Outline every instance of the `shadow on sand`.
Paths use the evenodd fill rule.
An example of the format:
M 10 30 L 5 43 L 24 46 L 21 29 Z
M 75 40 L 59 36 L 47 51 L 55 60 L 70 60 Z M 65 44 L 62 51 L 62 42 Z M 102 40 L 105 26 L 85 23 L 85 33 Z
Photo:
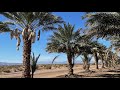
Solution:
M 96 76 L 96 77 L 100 77 L 111 78 L 120 78 L 120 74 L 104 74 L 100 75 Z

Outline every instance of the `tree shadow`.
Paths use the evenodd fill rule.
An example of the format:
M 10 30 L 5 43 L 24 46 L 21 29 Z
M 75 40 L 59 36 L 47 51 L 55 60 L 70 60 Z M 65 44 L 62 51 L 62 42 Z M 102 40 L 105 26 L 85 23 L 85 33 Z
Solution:
M 80 75 L 74 74 L 74 77 L 69 76 L 65 75 L 55 76 L 58 78 L 80 78 L 84 77 L 84 75 Z
M 99 77 L 112 78 L 120 78 L 120 74 L 100 74 L 102 75 L 98 75 L 95 77 Z
M 110 70 L 106 72 L 118 72 L 119 74 L 120 70 Z
M 91 71 L 83 71 L 79 73 L 96 73 L 96 71 L 89 70 Z

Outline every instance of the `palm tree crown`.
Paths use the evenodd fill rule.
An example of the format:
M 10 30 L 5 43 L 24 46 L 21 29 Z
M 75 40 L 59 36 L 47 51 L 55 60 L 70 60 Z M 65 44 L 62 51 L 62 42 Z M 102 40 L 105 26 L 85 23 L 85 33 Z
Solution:
M 21 42 L 20 38 L 20 34 L 22 34 L 23 38 L 28 36 L 29 38 L 27 39 L 31 40 L 32 43 L 36 42 L 35 41 L 36 34 L 36 30 L 40 29 L 39 30 L 37 36 L 38 41 L 40 38 L 40 31 L 43 30 L 43 31 L 46 30 L 51 30 L 56 29 L 55 24 L 63 23 L 62 18 L 60 17 L 58 17 L 54 15 L 50 12 L 0 12 L 0 14 L 4 15 L 6 17 L 11 20 L 12 23 L 14 23 L 14 25 L 19 26 L 19 30 L 17 27 L 16 29 L 11 31 L 11 40 L 14 36 L 18 41 L 17 43 L 19 43 L 17 46 L 21 45 L 20 44 L 20 40 Z
M 56 52 L 60 53 L 60 52 L 64 53 L 75 52 L 73 51 L 78 49 L 76 48 L 75 48 L 78 44 L 80 41 L 82 37 L 81 35 L 80 37 L 80 29 L 74 32 L 74 26 L 73 26 L 68 23 L 67 26 L 65 23 L 64 26 L 65 27 L 59 26 L 57 31 L 54 32 L 52 36 L 50 36 L 49 40 L 48 38 L 49 41 L 47 45 L 47 48 L 46 48 L 48 52 L 53 53 L 51 52 Z
M 87 16 L 87 20 L 86 25 L 91 27 L 89 27 L 91 33 L 95 33 L 93 34 L 96 35 L 99 37 L 104 37 L 116 35 L 119 35 L 120 31 L 120 13 L 118 12 L 89 12 L 91 13 L 87 13 L 84 17 L 85 19 Z

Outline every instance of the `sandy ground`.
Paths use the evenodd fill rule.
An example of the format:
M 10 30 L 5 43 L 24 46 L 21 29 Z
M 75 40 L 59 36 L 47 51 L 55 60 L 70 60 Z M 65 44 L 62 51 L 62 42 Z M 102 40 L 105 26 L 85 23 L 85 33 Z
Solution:
M 80 76 L 80 78 L 120 78 L 120 69 L 119 67 L 115 69 L 113 68 L 107 69 L 109 68 L 101 69 L 101 66 L 98 67 L 100 67 L 99 70 L 97 70 L 95 69 L 95 65 L 91 65 L 90 68 L 91 71 L 94 71 L 90 73 L 85 73 L 82 67 L 82 65 L 78 65 L 80 66 L 75 66 L 74 69 L 74 73 Z M 68 67 L 63 67 L 59 69 L 52 68 L 54 69 L 42 70 L 37 70 L 35 73 L 34 78 L 61 78 L 66 74 L 68 73 L 67 68 Z M 15 72 L 13 73 L 5 73 L 0 75 L 0 78 L 20 78 L 22 76 L 22 72 Z

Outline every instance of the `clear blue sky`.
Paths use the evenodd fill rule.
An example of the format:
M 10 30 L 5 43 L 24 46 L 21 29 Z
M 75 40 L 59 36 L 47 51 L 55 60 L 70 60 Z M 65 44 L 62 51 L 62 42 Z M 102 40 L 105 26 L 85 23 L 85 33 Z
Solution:
M 21 42 L 20 49 L 18 52 L 16 49 L 16 41 L 17 43 L 16 39 L 11 40 L 10 37 L 9 33 L 3 33 L 1 34 L 0 35 L 0 62 L 4 62 L 17 63 L 22 63 L 22 45 L 23 45 Z M 36 54 L 34 55 L 38 55 L 40 53 L 41 55 L 39 59 L 39 63 L 41 61 L 48 61 L 52 62 L 51 61 L 56 55 L 60 55 L 58 59 L 56 60 L 58 61 L 62 61 L 60 62 L 66 61 L 67 57 L 66 59 L 66 55 L 61 53 L 62 54 L 53 53 L 49 54 L 45 51 L 47 40 L 47 38 L 53 33 L 50 31 L 48 32 L 43 32 L 41 33 L 41 37 L 40 41 L 35 41 L 37 42 L 32 45 L 32 51 Z M 81 28 L 85 28 L 85 21 L 81 19 L 81 16 L 84 15 L 84 12 L 54 12 L 54 14 L 62 17 L 65 22 L 69 22 L 70 24 L 75 25 L 76 28 L 75 29 Z M 109 42 L 101 39 L 99 39 L 99 42 L 105 44 L 103 45 L 109 46 L 110 44 Z M 0 21 L 3 20 L 7 21 L 6 20 L 8 19 L 4 18 L 6 17 L 0 16 Z M 80 58 L 77 59 L 80 60 Z

